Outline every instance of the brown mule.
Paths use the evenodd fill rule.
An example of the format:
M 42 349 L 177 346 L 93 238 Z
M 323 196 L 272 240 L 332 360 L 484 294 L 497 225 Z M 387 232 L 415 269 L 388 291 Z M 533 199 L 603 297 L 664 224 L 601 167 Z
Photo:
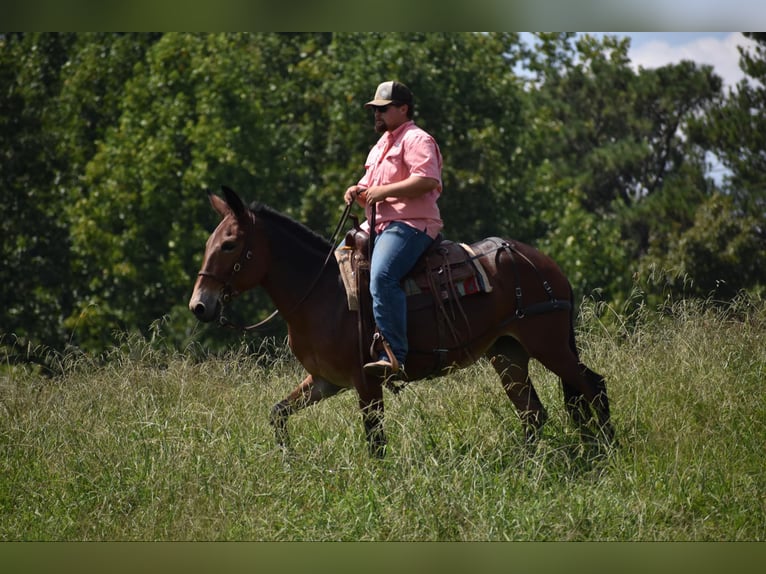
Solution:
M 211 321 L 220 315 L 223 303 L 256 286 L 264 288 L 288 325 L 288 345 L 309 374 L 288 396 L 273 407 L 271 417 L 278 445 L 288 447 L 287 419 L 291 414 L 352 387 L 357 391 L 370 453 L 382 457 L 387 444 L 383 425 L 383 380 L 363 376 L 359 349 L 370 341 L 360 341 L 356 311 L 350 311 L 336 260 L 328 255 L 334 246 L 303 225 L 264 206 L 246 207 L 236 193 L 224 186 L 224 199 L 209 193 L 212 206 L 223 218 L 207 241 L 203 262 L 188 306 L 200 321 Z M 465 297 L 462 301 L 464 327 L 437 338 L 437 318 L 432 307 L 410 308 L 408 320 L 409 354 L 405 368 L 408 382 L 448 373 L 452 369 L 466 367 L 485 355 L 499 374 L 505 392 L 518 411 L 526 439 L 533 443 L 547 416 L 527 372 L 530 357 L 537 360 L 561 379 L 567 411 L 586 437 L 596 434 L 610 442 L 613 437 L 605 380 L 580 362 L 574 338 L 571 286 L 557 265 L 544 254 L 520 242 L 489 238 L 470 245 L 490 282 L 491 291 Z

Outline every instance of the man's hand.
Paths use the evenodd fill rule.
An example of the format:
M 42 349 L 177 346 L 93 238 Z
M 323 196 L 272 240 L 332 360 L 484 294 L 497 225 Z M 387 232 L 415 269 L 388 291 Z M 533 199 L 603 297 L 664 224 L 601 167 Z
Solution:
M 344 200 L 347 205 L 356 200 L 359 200 L 359 197 L 367 190 L 359 185 L 353 185 L 347 189 L 344 195 Z M 358 201 L 359 205 L 364 205 L 364 201 Z

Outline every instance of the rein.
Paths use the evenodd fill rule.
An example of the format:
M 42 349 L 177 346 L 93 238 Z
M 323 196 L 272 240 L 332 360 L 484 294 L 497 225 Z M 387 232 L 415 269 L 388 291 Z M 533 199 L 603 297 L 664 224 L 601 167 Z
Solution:
M 238 324 L 231 321 L 224 315 L 226 305 L 240 293 L 233 289 L 231 281 L 235 273 L 239 272 L 247 261 L 253 258 L 252 250 L 248 249 L 234 266 L 228 280 L 223 279 L 216 275 L 205 271 L 199 271 L 198 276 L 213 278 L 223 284 L 221 292 L 221 311 L 219 317 L 219 326 L 237 329 L 247 332 L 259 329 L 266 325 L 280 313 L 276 308 L 269 316 L 257 323 L 247 326 Z M 339 234 L 347 222 L 353 204 L 347 204 L 330 240 L 330 249 L 319 271 L 304 294 L 294 306 L 293 310 L 303 303 L 317 284 L 335 250 Z

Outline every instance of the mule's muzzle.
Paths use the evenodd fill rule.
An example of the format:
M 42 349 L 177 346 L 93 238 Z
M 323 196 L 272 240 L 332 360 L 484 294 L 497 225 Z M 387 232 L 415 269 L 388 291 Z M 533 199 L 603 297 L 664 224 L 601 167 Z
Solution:
M 212 298 L 194 295 L 190 301 L 189 306 L 190 310 L 199 321 L 205 322 L 209 322 L 213 320 L 217 317 L 220 307 L 220 303 L 217 298 Z
M 207 315 L 207 309 L 204 303 L 198 302 L 197 304 L 191 307 L 191 310 L 198 319 L 205 320 Z

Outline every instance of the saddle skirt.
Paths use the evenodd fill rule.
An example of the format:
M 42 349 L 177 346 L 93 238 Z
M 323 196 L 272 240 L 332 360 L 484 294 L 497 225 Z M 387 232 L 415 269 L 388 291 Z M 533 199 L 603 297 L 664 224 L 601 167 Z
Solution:
M 408 297 L 408 304 L 410 308 L 423 306 L 434 302 L 441 303 L 480 293 L 489 293 L 492 289 L 486 271 L 469 245 L 446 240 L 439 236 L 418 261 L 410 272 L 402 281 L 402 286 Z M 335 251 L 350 310 L 359 310 L 359 298 L 365 286 L 368 290 L 363 296 L 369 296 L 368 285 L 360 286 L 361 273 L 369 272 L 368 244 L 369 240 L 367 233 L 357 228 L 348 232 L 344 245 Z

